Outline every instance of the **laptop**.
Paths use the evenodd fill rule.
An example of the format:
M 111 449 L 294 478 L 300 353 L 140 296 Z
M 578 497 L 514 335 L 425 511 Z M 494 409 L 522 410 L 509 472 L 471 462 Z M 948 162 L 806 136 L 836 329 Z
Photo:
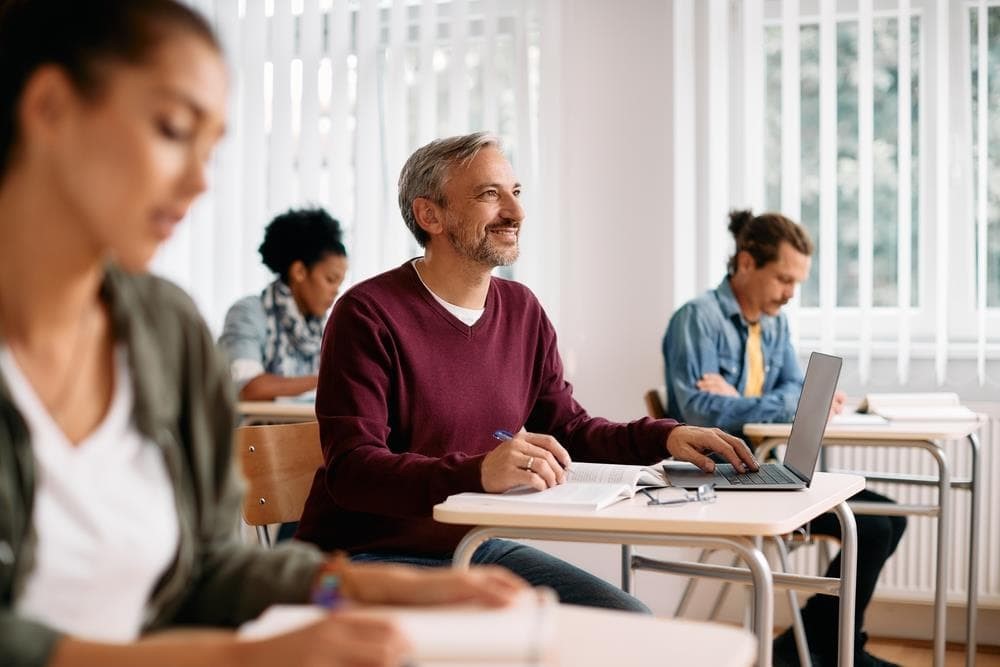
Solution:
M 705 473 L 691 464 L 664 464 L 664 472 L 671 485 L 693 490 L 706 483 L 713 483 L 718 491 L 789 490 L 808 488 L 815 472 L 824 433 L 842 365 L 842 358 L 814 352 L 810 357 L 786 449 L 783 464 L 761 464 L 757 472 L 740 473 L 729 463 L 716 463 L 715 473 Z

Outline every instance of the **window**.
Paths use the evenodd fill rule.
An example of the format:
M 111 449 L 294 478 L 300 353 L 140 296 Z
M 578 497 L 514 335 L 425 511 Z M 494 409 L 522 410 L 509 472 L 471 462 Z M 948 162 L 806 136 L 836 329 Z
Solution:
M 187 0 L 212 20 L 223 42 L 231 71 L 229 129 L 214 159 L 209 192 L 194 206 L 189 220 L 156 258 L 153 269 L 175 280 L 192 293 L 212 327 L 217 331 L 228 306 L 239 297 L 260 289 L 271 279 L 256 253 L 265 224 L 279 211 L 307 204 L 324 206 L 343 223 L 351 265 L 348 281 L 355 282 L 399 264 L 418 253 L 417 245 L 402 221 L 396 201 L 396 184 L 401 165 L 413 150 L 434 138 L 480 130 L 498 133 L 530 199 L 537 191 L 538 24 L 533 0 L 513 3 L 495 0 Z
M 797 321 L 804 345 L 858 354 L 863 380 L 872 356 L 899 356 L 902 381 L 911 357 L 935 358 L 940 382 L 948 358 L 971 357 L 979 360 L 979 383 L 985 382 L 985 359 L 1000 358 L 1000 1 L 943 2 L 939 0 L 763 0 L 759 22 L 764 110 L 763 208 L 779 210 L 803 222 L 817 243 L 812 275 L 800 292 Z M 744 20 L 737 29 L 744 40 L 756 41 Z M 737 12 L 753 11 L 754 0 L 735 3 Z
M 985 301 L 989 308 L 1000 308 L 1000 2 L 971 4 L 968 9 L 971 71 L 973 172 L 976 176 L 974 192 L 978 229 L 986 238 L 977 238 L 977 247 L 983 249 L 977 254 L 976 271 L 984 271 Z
M 876 307 L 899 306 L 900 296 L 912 306 L 919 306 L 919 183 L 919 103 L 910 104 L 910 129 L 908 183 L 911 216 L 909 240 L 910 284 L 906 294 L 899 294 L 899 264 L 900 226 L 899 213 L 901 150 L 900 123 L 900 21 L 898 16 L 879 16 L 873 20 L 871 92 L 872 104 L 872 251 L 873 257 L 872 304 Z M 834 281 L 837 307 L 859 306 L 859 41 L 857 17 L 845 17 L 835 23 L 836 63 L 828 72 L 820 71 L 820 25 L 807 18 L 799 24 L 801 128 L 820 128 L 820 76 L 836 76 L 836 143 L 836 246 L 833 267 L 823 267 L 820 252 L 809 280 L 802 286 L 801 305 L 818 308 L 821 275 Z M 781 210 L 781 93 L 782 25 L 765 27 L 767 124 L 766 160 L 766 209 Z M 818 132 L 802 132 L 800 147 L 800 220 L 820 246 L 820 140 Z M 919 100 L 919 74 L 920 16 L 910 17 L 910 40 L 905 50 L 910 61 L 909 100 Z

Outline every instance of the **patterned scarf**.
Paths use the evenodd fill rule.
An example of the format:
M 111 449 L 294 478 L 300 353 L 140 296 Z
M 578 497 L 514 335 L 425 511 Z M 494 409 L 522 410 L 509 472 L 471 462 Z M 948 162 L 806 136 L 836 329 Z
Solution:
M 302 315 L 289 287 L 279 278 L 266 287 L 261 294 L 261 300 L 267 320 L 267 332 L 264 364 L 266 372 L 287 377 L 317 374 L 319 364 L 319 355 L 325 322 L 323 318 Z

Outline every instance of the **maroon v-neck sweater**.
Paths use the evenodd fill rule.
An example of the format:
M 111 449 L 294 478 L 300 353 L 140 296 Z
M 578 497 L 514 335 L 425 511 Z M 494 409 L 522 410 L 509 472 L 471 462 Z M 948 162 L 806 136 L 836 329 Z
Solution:
M 665 439 L 677 422 L 645 418 L 624 425 L 590 417 L 573 398 L 571 386 L 565 381 L 554 329 L 534 295 L 520 283 L 492 277 L 483 315 L 471 328 L 444 309 L 422 284 L 410 262 L 357 285 L 339 299 L 328 322 L 323 342 L 316 405 L 325 464 L 316 473 L 297 536 L 327 549 L 342 548 L 350 552 L 383 551 L 430 555 L 450 554 L 468 528 L 437 523 L 431 517 L 432 507 L 453 493 L 482 490 L 479 465 L 486 454 L 499 444 L 492 434 L 499 429 L 550 434 L 567 448 L 573 460 L 648 464 L 666 457 Z

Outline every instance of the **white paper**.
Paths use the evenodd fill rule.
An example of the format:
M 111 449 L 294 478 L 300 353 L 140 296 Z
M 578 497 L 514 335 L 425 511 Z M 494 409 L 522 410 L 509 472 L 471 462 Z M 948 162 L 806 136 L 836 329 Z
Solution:
M 877 414 L 873 414 L 853 412 L 849 412 L 836 415 L 830 419 L 829 424 L 833 426 L 841 425 L 845 426 L 849 425 L 854 426 L 881 426 L 888 425 L 888 420 Z
M 522 487 L 500 494 L 467 492 L 450 496 L 447 502 L 458 503 L 472 503 L 482 505 L 507 505 L 542 506 L 560 508 L 598 510 L 632 495 L 629 484 L 611 484 L 580 482 L 575 482 L 555 486 L 541 491 L 528 487 Z
M 648 485 L 664 485 L 665 481 L 655 468 L 641 466 L 617 464 L 601 464 L 578 462 L 573 462 L 568 469 L 569 479 L 573 483 L 583 482 L 592 483 L 625 484 L 629 486 Z
M 528 590 L 510 606 L 497 609 L 464 604 L 429 607 L 360 607 L 351 609 L 352 613 L 393 619 L 415 649 L 412 658 L 418 662 L 429 661 L 468 665 L 475 661 L 491 664 L 502 662 L 536 662 L 553 650 L 557 602 L 554 593 L 547 589 Z M 319 621 L 331 612 L 316 606 L 277 605 L 269 608 L 258 618 L 245 624 L 239 629 L 238 636 L 245 640 L 260 640 L 293 631 Z

